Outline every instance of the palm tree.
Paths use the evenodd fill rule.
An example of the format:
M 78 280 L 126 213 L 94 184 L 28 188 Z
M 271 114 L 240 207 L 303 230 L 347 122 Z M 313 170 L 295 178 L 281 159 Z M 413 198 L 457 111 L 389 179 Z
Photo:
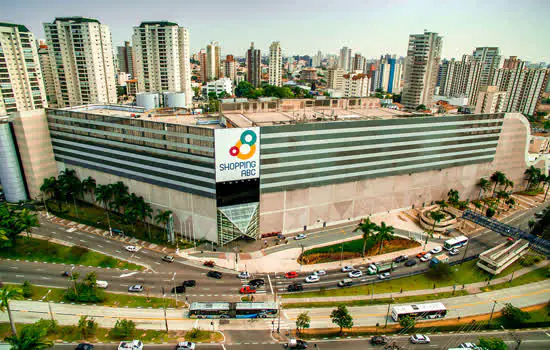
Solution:
M 491 182 L 488 180 L 484 178 L 480 178 L 480 179 L 478 183 L 479 188 L 480 186 L 479 199 L 481 199 L 482 193 L 485 192 L 489 191 L 491 187 Z
M 132 231 L 135 235 L 135 223 L 138 219 L 140 214 L 139 207 L 139 199 L 135 193 L 131 193 L 130 195 L 126 197 L 126 205 L 124 210 L 123 219 L 127 224 L 131 224 L 132 228 Z
M 537 182 L 541 174 L 541 173 L 540 169 L 533 166 L 530 166 L 529 168 L 525 170 L 524 174 L 526 175 L 528 180 L 527 187 L 526 189 L 529 190 L 533 184 Z
M 23 299 L 23 293 L 21 289 L 8 287 L 4 287 L 0 289 L 0 311 L 3 312 L 7 311 L 13 336 L 17 336 L 17 332 L 11 311 L 9 304 L 10 300 L 19 300 Z
M 43 182 L 43 183 L 40 188 L 40 190 L 42 193 L 42 197 L 46 212 L 48 211 L 46 203 L 46 200 L 52 197 L 54 197 L 58 186 L 58 182 L 56 178 L 52 176 L 53 177 L 45 178 Z
M 544 180 L 543 181 L 547 186 L 545 194 L 543 201 L 543 202 L 546 201 L 547 195 L 550 188 L 550 175 L 548 176 L 544 176 Z
M 383 243 L 393 238 L 394 231 L 394 227 L 392 226 L 386 226 L 386 222 L 382 222 L 381 225 L 376 228 L 377 233 L 376 238 L 376 242 L 380 242 L 380 246 L 378 254 L 380 254 L 383 246 Z
M 432 231 L 435 232 L 435 225 L 445 218 L 445 214 L 439 211 L 433 211 L 429 213 L 430 218 L 434 221 Z
M 40 225 L 38 220 L 36 214 L 31 213 L 28 209 L 24 208 L 18 215 L 17 221 L 19 225 L 20 228 L 27 233 L 27 237 L 30 237 L 32 232 L 32 228 L 35 227 L 39 227 Z
M 460 196 L 459 198 L 459 193 L 458 191 L 454 189 L 450 189 L 448 192 L 448 202 L 455 205 L 458 203 Z
M 66 169 L 59 174 L 58 180 L 61 185 L 61 189 L 66 195 L 72 199 L 74 207 L 75 213 L 79 218 L 78 210 L 76 204 L 76 198 L 80 196 L 83 191 L 82 182 L 78 178 L 74 169 Z
M 46 339 L 48 331 L 47 328 L 40 326 L 36 324 L 32 324 L 23 328 L 21 336 L 14 335 L 10 337 L 5 338 L 11 346 L 11 350 L 33 350 L 48 349 L 53 346 L 53 341 Z
M 481 211 L 481 209 L 483 206 L 479 200 L 478 201 L 474 201 L 472 202 L 474 206 L 476 209 L 480 209 L 480 213 Z
M 94 197 L 94 193 L 96 189 L 96 180 L 89 176 L 89 177 L 85 179 L 82 181 L 82 185 L 83 193 L 86 194 L 88 193 L 92 195 L 92 199 Z
M 96 202 L 97 201 L 103 204 L 107 217 L 109 229 L 110 234 L 112 231 L 109 213 L 108 206 L 113 197 L 113 191 L 111 186 L 109 185 L 98 185 L 95 191 Z
M 354 232 L 358 231 L 362 231 L 363 244 L 362 255 L 364 258 L 365 254 L 366 244 L 367 240 L 371 237 L 373 233 L 378 227 L 376 224 L 370 221 L 370 218 L 366 218 L 360 222 Z
M 448 207 L 448 205 L 446 201 L 445 200 L 442 200 L 434 202 L 439 205 L 440 209 L 442 210 Z
M 507 191 L 507 189 L 509 186 L 512 190 L 513 192 L 514 182 L 508 179 L 507 180 L 506 178 L 505 183 L 504 191 Z
M 495 171 L 491 176 L 490 179 L 494 184 L 493 191 L 493 195 L 494 195 L 497 185 L 504 185 L 506 178 L 505 174 L 499 171 Z
M 155 222 L 164 226 L 166 235 L 166 239 L 167 239 L 168 231 L 168 227 L 167 227 L 172 211 L 168 210 L 162 211 L 164 210 L 158 210 L 158 213 L 155 218 Z
M 121 207 L 123 207 L 126 201 L 127 196 L 129 195 L 128 188 L 123 182 L 119 181 L 114 184 L 111 185 L 113 192 L 113 200 L 112 204 L 116 210 L 116 212 L 120 213 L 121 211 Z
M 147 219 L 152 219 L 152 215 L 153 211 L 149 203 L 146 203 L 143 197 L 141 196 L 137 199 L 136 203 L 136 207 L 138 212 L 138 219 L 141 219 L 142 222 L 146 223 L 148 231 L 149 239 L 149 240 L 153 239 L 151 237 L 150 225 Z

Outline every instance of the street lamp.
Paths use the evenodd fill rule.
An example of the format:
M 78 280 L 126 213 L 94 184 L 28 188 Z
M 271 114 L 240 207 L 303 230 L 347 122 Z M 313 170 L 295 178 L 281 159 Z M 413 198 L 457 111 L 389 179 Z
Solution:
M 178 300 L 178 293 L 176 287 L 175 280 L 176 272 L 174 272 L 172 279 L 174 290 L 175 297 L 176 303 L 176 308 L 177 310 Z
M 281 307 L 281 296 L 279 296 L 278 299 L 278 319 L 277 332 L 279 335 L 280 331 L 280 327 L 281 315 L 280 305 Z
M 48 298 L 49 293 L 50 295 L 51 289 L 49 289 L 45 295 L 44 297 L 46 300 L 48 304 L 49 311 L 52 323 L 54 322 L 54 317 L 53 312 L 51 306 L 50 300 Z

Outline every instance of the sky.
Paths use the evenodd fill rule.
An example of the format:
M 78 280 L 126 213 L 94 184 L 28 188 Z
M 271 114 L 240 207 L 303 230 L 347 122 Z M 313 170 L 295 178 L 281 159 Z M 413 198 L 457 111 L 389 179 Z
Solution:
M 324 53 L 337 53 L 342 46 L 347 46 L 369 58 L 374 58 L 387 53 L 405 57 L 409 34 L 422 33 L 425 29 L 443 35 L 443 58 L 459 58 L 464 54 L 470 54 L 476 46 L 499 46 L 504 56 L 514 55 L 524 60 L 534 62 L 550 62 L 550 0 L 438 0 L 374 0 L 313 1 L 293 0 L 130 0 L 0 0 L 0 21 L 24 24 L 39 38 L 44 38 L 42 22 L 53 22 L 55 17 L 68 16 L 94 17 L 110 27 L 114 46 L 120 45 L 126 40 L 131 40 L 132 28 L 142 21 L 162 20 L 174 21 L 190 30 L 191 53 L 196 52 L 213 40 L 220 42 L 222 53 L 243 56 L 251 41 L 263 51 L 267 52 L 272 41 L 280 41 L 284 55 Z

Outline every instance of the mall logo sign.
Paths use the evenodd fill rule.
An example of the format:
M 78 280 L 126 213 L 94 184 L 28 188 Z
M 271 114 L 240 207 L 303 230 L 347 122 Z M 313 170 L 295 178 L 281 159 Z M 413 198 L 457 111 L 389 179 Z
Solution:
M 259 176 L 259 148 L 260 144 L 259 133 L 259 128 L 237 129 L 239 128 L 223 129 L 215 130 L 215 147 L 216 169 L 216 181 L 219 182 L 258 178 Z

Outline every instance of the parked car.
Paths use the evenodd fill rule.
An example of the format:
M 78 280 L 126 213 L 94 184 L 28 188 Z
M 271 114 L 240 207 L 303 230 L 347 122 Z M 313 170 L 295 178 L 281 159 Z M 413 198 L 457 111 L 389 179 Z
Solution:
M 135 246 L 129 245 L 131 246 L 125 246 L 125 250 L 126 250 L 130 252 L 137 252 L 138 250 L 139 249 Z
M 425 344 L 430 343 L 430 339 L 428 336 L 421 334 L 415 334 L 410 337 L 410 339 L 411 343 L 416 344 Z
M 408 260 L 409 259 L 407 255 L 403 255 L 396 257 L 394 260 L 395 263 L 400 263 Z
M 266 285 L 265 284 L 265 280 L 263 279 L 254 279 L 250 281 L 249 280 L 249 285 L 254 287 L 258 287 Z
M 320 279 L 321 278 L 317 275 L 314 274 L 310 275 L 305 278 L 305 282 L 308 283 L 314 283 L 319 281 Z
M 419 259 L 423 262 L 429 261 L 432 257 L 432 254 L 430 253 L 428 253 L 424 255 Z
M 437 254 L 441 252 L 442 252 L 443 248 L 440 246 L 436 246 L 438 247 L 434 247 L 430 252 L 432 254 Z
M 101 280 L 96 280 L 96 286 L 99 288 L 103 288 L 103 289 L 107 288 L 109 284 L 108 283 L 107 281 Z
M 141 341 L 137 340 L 132 340 L 134 341 L 121 341 L 118 347 L 118 350 L 142 350 L 143 348 L 143 344 Z
M 186 287 L 182 285 L 181 286 L 177 286 L 171 289 L 171 293 L 182 294 L 180 293 L 185 293 L 186 289 Z
M 381 281 L 382 280 L 386 279 L 390 277 L 390 273 L 388 272 L 383 272 L 385 273 L 381 273 L 378 277 Z
M 307 238 L 307 236 L 306 235 L 302 233 L 303 234 L 299 234 L 293 238 L 295 239 L 293 240 L 301 240 Z
M 183 282 L 182 285 L 186 287 L 194 287 L 196 285 L 196 281 L 194 280 L 187 280 Z
M 240 272 L 237 276 L 237 277 L 242 279 L 246 279 L 250 278 L 250 274 L 248 272 L 244 271 L 245 272 Z
M 95 346 L 89 343 L 79 343 L 75 349 L 76 350 L 93 350 Z
M 344 287 L 351 286 L 353 284 L 353 280 L 348 278 L 346 278 L 338 282 L 338 287 Z
M 357 278 L 363 276 L 363 275 L 362 271 L 358 270 L 355 270 L 348 273 L 348 275 L 349 278 Z
M 319 276 L 323 276 L 327 275 L 327 272 L 324 270 L 316 270 L 318 271 L 314 271 L 313 274 Z
M 290 279 L 292 279 L 298 277 L 298 276 L 297 272 L 293 271 L 285 273 L 285 278 Z
M 163 261 L 171 263 L 174 262 L 174 257 L 169 255 L 166 255 L 162 257 L 162 259 Z
M 536 215 L 533 215 L 537 218 L 541 218 L 543 217 L 545 213 L 544 211 L 541 211 L 534 214 Z
M 405 266 L 409 267 L 413 266 L 417 264 L 417 261 L 415 260 L 408 260 L 405 264 Z
M 423 252 L 425 251 L 418 253 L 416 256 L 416 258 L 420 259 L 421 258 L 425 255 L 427 254 L 427 252 Z
M 299 339 L 291 338 L 288 343 L 287 343 L 283 346 L 290 349 L 304 349 L 308 348 L 308 343 L 304 341 Z
M 256 289 L 248 285 L 245 285 L 247 286 L 243 286 L 240 290 L 240 293 L 243 294 L 252 294 L 256 293 Z
M 209 271 L 207 274 L 207 276 L 212 278 L 221 279 L 223 275 L 222 274 L 221 272 L 215 271 Z
M 213 267 L 215 266 L 215 262 L 210 260 L 211 261 L 205 261 L 203 264 L 204 266 L 209 267 Z
M 349 265 L 342 267 L 341 271 L 344 272 L 349 272 L 355 270 L 355 268 L 353 266 Z
M 294 283 L 289 285 L 288 284 L 287 291 L 289 292 L 302 291 L 303 289 L 303 288 L 302 284 L 298 283 Z
M 449 251 L 449 255 L 454 256 L 459 254 L 459 250 L 455 248 L 453 248 L 453 249 Z
M 143 286 L 141 285 L 133 285 L 128 288 L 129 293 L 130 292 L 142 292 L 143 290 Z
M 371 344 L 374 345 L 384 345 L 388 343 L 388 338 L 385 336 L 375 336 L 371 337 Z
M 177 347 L 176 345 L 176 350 L 192 350 L 196 349 L 196 344 L 191 342 L 178 342 Z

